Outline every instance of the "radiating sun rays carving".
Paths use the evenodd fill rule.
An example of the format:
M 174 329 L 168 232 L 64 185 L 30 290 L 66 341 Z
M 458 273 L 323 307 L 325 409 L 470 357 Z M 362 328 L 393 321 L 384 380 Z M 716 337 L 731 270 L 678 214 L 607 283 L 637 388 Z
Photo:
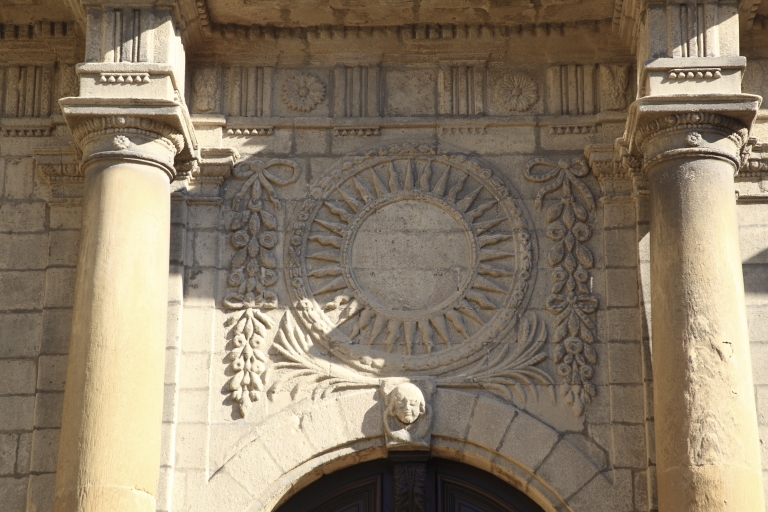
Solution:
M 357 369 L 378 374 L 449 371 L 470 363 L 482 355 L 482 347 L 497 340 L 515 322 L 525 306 L 534 269 L 531 238 L 522 211 L 508 187 L 489 170 L 461 155 L 438 154 L 432 148 L 403 145 L 358 157 L 335 168 L 312 187 L 311 197 L 303 202 L 292 221 L 290 239 L 286 247 L 286 273 L 297 316 L 320 346 Z

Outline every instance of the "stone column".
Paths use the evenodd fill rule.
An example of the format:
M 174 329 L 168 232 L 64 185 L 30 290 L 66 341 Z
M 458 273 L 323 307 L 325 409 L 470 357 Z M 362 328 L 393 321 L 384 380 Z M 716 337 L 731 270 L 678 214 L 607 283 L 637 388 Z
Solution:
M 88 0 L 85 62 L 76 66 L 80 82 L 80 97 L 60 99 L 62 113 L 82 154 L 84 180 L 83 217 L 58 464 L 54 510 L 58 512 L 154 512 L 160 461 L 169 262 L 170 182 L 175 175 L 174 162 L 198 157 L 194 133 L 180 90 L 184 91 L 184 48 L 170 6 L 139 5 L 128 0 Z
M 167 125 L 150 120 L 118 116 L 92 119 L 76 126 L 72 132 L 83 151 L 82 165 L 85 181 L 83 216 L 56 487 L 56 512 L 154 511 L 159 466 L 165 350 L 170 216 L 170 179 L 174 176 L 173 158 L 183 148 L 183 138 Z
M 736 512 L 764 510 L 760 455 L 745 308 L 733 177 L 739 168 L 742 149 L 747 142 L 748 130 L 742 121 L 716 113 L 700 111 L 669 113 L 659 112 L 658 105 L 640 100 L 636 107 L 645 122 L 636 129 L 633 143 L 642 153 L 650 191 L 651 283 L 655 427 L 659 510 L 663 512 Z M 746 112 L 757 106 L 754 100 L 743 105 Z
M 738 2 L 732 0 L 692 3 L 669 0 L 650 0 L 644 13 L 636 12 L 638 98 L 629 110 L 626 135 L 618 144 L 624 161 L 648 181 L 650 207 L 652 348 L 656 467 L 659 512 L 734 512 L 764 510 L 760 455 L 745 308 L 733 176 L 738 171 L 761 98 L 741 93 L 741 82 L 747 60 L 739 54 Z

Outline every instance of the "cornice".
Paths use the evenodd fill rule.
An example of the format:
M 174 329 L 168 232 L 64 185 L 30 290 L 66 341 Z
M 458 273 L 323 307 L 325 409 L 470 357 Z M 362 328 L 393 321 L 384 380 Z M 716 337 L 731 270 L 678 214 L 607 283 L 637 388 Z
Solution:
M 37 64 L 59 62 L 75 63 L 82 59 L 84 39 L 79 34 L 73 21 L 46 21 L 32 24 L 24 24 L 18 25 L 10 23 L 0 24 L 0 62 L 7 65 L 24 65 L 31 62 Z
M 193 40 L 192 27 L 198 27 L 200 39 L 190 48 L 191 54 L 252 53 L 254 45 L 262 52 L 274 47 L 281 56 L 288 52 L 306 52 L 306 45 L 311 45 L 314 55 L 326 52 L 362 55 L 391 52 L 396 53 L 414 50 L 454 55 L 469 52 L 507 52 L 507 46 L 530 40 L 532 45 L 541 45 L 541 41 L 552 40 L 557 42 L 579 38 L 581 45 L 565 47 L 579 51 L 588 46 L 583 55 L 606 50 L 606 57 L 615 57 L 617 52 L 628 57 L 631 53 L 612 32 L 610 19 L 593 20 L 563 23 L 440 23 L 419 23 L 396 25 L 362 26 L 350 25 L 320 25 L 292 27 L 265 24 L 252 26 L 213 23 L 203 3 L 197 10 L 194 22 L 189 20 L 186 31 Z M 608 46 L 588 43 L 590 34 L 609 41 Z M 529 53 L 526 49 L 517 54 L 523 56 Z
M 14 41 L 21 41 L 25 42 L 34 41 L 55 41 L 59 42 L 63 39 L 76 39 L 75 23 L 71 21 L 41 21 L 33 24 L 23 24 L 19 25 L 10 23 L 0 24 L 0 42 L 7 44 Z

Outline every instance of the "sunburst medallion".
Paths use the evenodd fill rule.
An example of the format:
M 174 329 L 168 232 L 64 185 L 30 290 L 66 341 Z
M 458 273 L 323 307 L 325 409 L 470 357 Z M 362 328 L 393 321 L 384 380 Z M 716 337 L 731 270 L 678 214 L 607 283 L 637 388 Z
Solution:
M 292 224 L 290 243 L 286 245 L 287 279 L 300 320 L 324 349 L 360 370 L 383 374 L 453 369 L 480 358 L 483 346 L 502 337 L 526 302 L 533 270 L 531 238 L 521 211 L 507 187 L 487 169 L 461 155 L 437 154 L 432 148 L 403 145 L 355 159 L 336 168 L 312 187 L 312 198 L 305 200 Z

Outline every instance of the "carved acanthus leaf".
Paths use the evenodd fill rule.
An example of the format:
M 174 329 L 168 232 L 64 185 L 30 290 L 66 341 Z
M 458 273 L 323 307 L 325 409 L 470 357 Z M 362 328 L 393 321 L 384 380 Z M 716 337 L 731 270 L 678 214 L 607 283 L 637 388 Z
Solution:
M 548 357 L 542 350 L 547 340 L 547 330 L 545 324 L 539 321 L 535 313 L 529 311 L 519 320 L 516 343 L 499 343 L 495 349 L 489 350 L 488 357 L 461 371 L 460 373 L 437 380 L 437 385 L 441 387 L 485 389 L 511 402 L 513 402 L 515 393 L 523 402 L 527 397 L 526 391 L 536 397 L 536 384 L 549 385 L 555 384 L 550 375 L 537 366 Z M 513 323 L 508 327 L 509 331 L 514 327 Z
M 277 392 L 290 389 L 291 396 L 295 398 L 302 389 L 310 391 L 313 399 L 322 398 L 334 393 L 350 389 L 361 389 L 378 387 L 379 383 L 377 379 L 362 376 L 339 365 L 309 354 L 310 349 L 314 344 L 311 337 L 296 324 L 291 313 L 287 312 L 283 318 L 271 349 L 282 360 L 274 364 L 274 369 L 279 373 L 269 390 L 270 396 Z

